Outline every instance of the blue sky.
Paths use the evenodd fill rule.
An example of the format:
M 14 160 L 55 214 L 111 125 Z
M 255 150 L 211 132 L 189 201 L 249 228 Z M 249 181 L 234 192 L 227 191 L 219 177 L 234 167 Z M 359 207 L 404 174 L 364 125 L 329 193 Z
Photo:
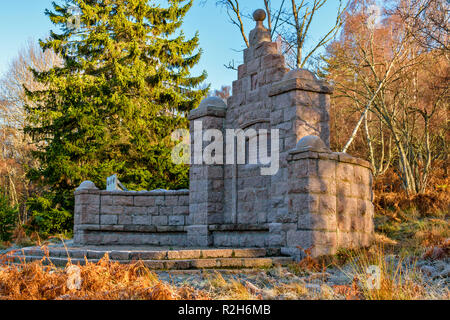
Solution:
M 230 85 L 237 76 L 236 72 L 223 66 L 233 59 L 238 64 L 242 63 L 242 52 L 235 52 L 244 48 L 244 44 L 238 29 L 228 22 L 228 18 L 225 10 L 215 6 L 215 0 L 207 0 L 204 6 L 200 5 L 201 0 L 194 0 L 194 5 L 187 15 L 182 28 L 187 37 L 193 36 L 197 30 L 200 36 L 200 45 L 203 50 L 203 55 L 199 65 L 194 68 L 193 75 L 199 74 L 203 69 L 208 72 L 207 82 L 211 83 L 213 89 L 219 88 L 223 85 Z M 6 72 L 11 61 L 28 40 L 44 38 L 49 34 L 49 30 L 58 31 L 44 14 L 45 8 L 52 8 L 51 4 L 52 0 L 0 0 L 0 75 Z M 317 39 L 334 23 L 338 0 L 331 0 L 329 5 L 317 17 L 311 28 L 310 41 Z M 249 13 L 258 8 L 262 8 L 263 0 L 241 0 L 242 10 Z M 254 22 L 246 20 L 246 34 L 253 28 Z M 53 0 L 60 4 L 63 0 Z M 274 5 L 280 1 L 273 0 Z

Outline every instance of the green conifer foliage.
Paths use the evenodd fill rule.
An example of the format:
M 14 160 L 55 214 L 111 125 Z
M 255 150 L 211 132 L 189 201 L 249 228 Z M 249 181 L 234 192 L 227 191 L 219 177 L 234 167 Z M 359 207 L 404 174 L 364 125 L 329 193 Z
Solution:
M 33 72 L 37 80 L 46 85 L 46 90 L 26 92 L 31 102 L 27 107 L 29 125 L 25 128 L 39 146 L 35 154 L 41 164 L 40 168 L 29 173 L 31 178 L 40 180 L 56 194 L 57 203 L 70 206 L 71 201 L 67 201 L 75 187 L 85 180 L 91 180 L 100 187 L 104 187 L 107 176 L 116 173 L 129 189 L 138 190 L 160 188 L 186 188 L 188 184 L 188 166 L 172 164 L 171 149 L 174 144 L 169 137 L 176 128 L 188 128 L 187 113 L 197 106 L 209 88 L 199 89 L 206 76 L 206 72 L 198 76 L 191 76 L 190 70 L 200 59 L 198 34 L 187 40 L 180 28 L 184 17 L 193 4 L 193 0 L 169 0 L 164 7 L 155 1 L 139 0 L 70 0 L 63 4 L 53 3 L 53 10 L 45 12 L 54 24 L 60 28 L 60 33 L 52 32 L 49 38 L 40 42 L 43 49 L 52 49 L 63 57 L 64 64 L 45 72 Z M 81 10 L 79 28 L 69 28 L 68 22 L 75 22 L 70 6 L 75 6 Z

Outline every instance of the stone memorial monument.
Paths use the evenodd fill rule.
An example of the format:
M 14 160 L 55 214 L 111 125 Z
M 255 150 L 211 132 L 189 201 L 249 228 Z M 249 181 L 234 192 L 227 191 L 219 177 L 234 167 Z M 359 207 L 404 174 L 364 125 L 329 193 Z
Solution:
M 244 63 L 238 67 L 238 79 L 232 83 L 232 95 L 226 103 L 215 97 L 206 98 L 189 116 L 190 128 L 191 157 L 189 190 L 157 190 L 145 192 L 98 190 L 92 182 L 83 182 L 75 192 L 75 219 L 74 242 L 79 245 L 145 245 L 186 247 L 281 248 L 281 252 L 297 257 L 301 252 L 298 247 L 311 248 L 314 256 L 333 254 L 340 248 L 355 248 L 369 245 L 373 235 L 372 173 L 369 163 L 346 154 L 332 152 L 329 148 L 329 112 L 332 87 L 305 69 L 289 70 L 285 67 L 285 60 L 263 24 L 266 14 L 262 9 L 254 12 L 256 26 L 249 34 L 250 47 L 244 50 Z M 211 143 L 204 133 L 211 129 L 226 136 L 230 129 L 244 136 L 245 162 L 238 162 L 239 143 L 232 143 L 233 150 L 224 145 L 225 156 L 211 164 L 195 159 L 196 148 L 204 148 Z M 262 141 L 272 146 L 270 164 L 248 161 L 254 148 Z M 260 138 L 261 133 L 270 133 L 266 140 Z

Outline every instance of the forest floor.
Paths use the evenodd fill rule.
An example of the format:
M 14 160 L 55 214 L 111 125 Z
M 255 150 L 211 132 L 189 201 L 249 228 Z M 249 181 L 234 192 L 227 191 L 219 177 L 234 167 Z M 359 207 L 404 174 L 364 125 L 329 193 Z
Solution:
M 393 217 L 385 214 L 375 216 L 376 232 L 374 244 L 369 248 L 358 250 L 344 250 L 333 256 L 316 259 L 309 257 L 298 263 L 293 263 L 287 267 L 277 267 L 263 269 L 220 271 L 163 271 L 153 272 L 138 263 L 123 265 L 104 259 L 97 263 L 90 263 L 85 266 L 64 269 L 44 265 L 39 262 L 28 263 L 20 265 L 11 265 L 0 259 L 0 299 L 219 299 L 259 300 L 362 299 L 435 299 L 450 300 L 450 242 L 449 217 L 447 212 L 423 217 L 411 214 L 400 217 Z M 10 248 L 0 251 L 0 258 Z M 376 272 L 373 276 L 366 272 Z

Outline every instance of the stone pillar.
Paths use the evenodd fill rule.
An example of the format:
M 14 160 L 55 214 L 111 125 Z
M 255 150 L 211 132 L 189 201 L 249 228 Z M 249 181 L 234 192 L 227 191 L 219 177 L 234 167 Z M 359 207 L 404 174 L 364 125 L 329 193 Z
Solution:
M 313 73 L 305 69 L 296 69 L 287 73 L 282 80 L 274 84 L 269 93 L 272 99 L 272 118 L 274 123 L 287 131 L 283 138 L 284 146 L 286 151 L 292 149 L 300 139 L 306 136 L 311 135 L 319 136 L 324 142 L 326 146 L 329 146 L 330 133 L 329 124 L 330 98 L 334 88 L 324 81 L 318 80 Z
M 288 196 L 288 187 L 286 182 L 289 178 L 288 169 L 288 159 L 290 151 L 296 146 L 297 141 L 306 136 L 311 135 L 320 136 L 329 146 L 329 120 L 330 96 L 333 90 L 326 82 L 318 80 L 310 71 L 303 69 L 297 69 L 289 72 L 279 81 L 273 84 L 269 92 L 271 103 L 271 109 L 270 122 L 273 129 L 278 129 L 280 138 L 280 169 L 278 173 L 271 177 L 271 201 L 269 218 L 270 236 L 270 244 L 274 246 L 285 246 L 288 240 L 287 235 L 297 231 L 297 214 L 289 209 Z
M 89 243 L 89 240 L 83 228 L 86 225 L 100 225 L 100 193 L 94 183 L 90 181 L 84 181 L 75 191 L 74 229 L 74 243 L 81 245 Z
M 312 255 L 317 256 L 335 254 L 338 248 L 355 248 L 369 245 L 373 232 L 373 205 L 371 201 L 372 193 L 372 184 L 370 164 L 363 160 L 355 158 L 345 154 L 332 153 L 320 138 L 315 136 L 307 136 L 300 140 L 296 147 L 290 153 L 288 158 L 289 166 L 289 212 L 297 218 L 297 230 L 288 230 L 286 236 L 286 244 L 290 254 L 296 255 L 300 253 L 295 247 L 300 246 L 304 249 L 312 248 Z
M 226 104 L 219 98 L 213 96 L 202 101 L 199 107 L 191 112 L 189 116 L 190 123 L 191 147 L 190 183 L 189 204 L 189 212 L 187 232 L 187 242 L 189 246 L 207 246 L 212 245 L 212 238 L 208 226 L 211 224 L 218 224 L 223 223 L 224 193 L 224 161 L 223 156 L 217 163 L 209 164 L 205 163 L 202 151 L 211 144 L 211 140 L 204 142 L 204 134 L 206 130 L 213 129 L 220 131 L 224 138 L 224 118 L 226 114 Z M 221 146 L 224 148 L 223 141 Z

